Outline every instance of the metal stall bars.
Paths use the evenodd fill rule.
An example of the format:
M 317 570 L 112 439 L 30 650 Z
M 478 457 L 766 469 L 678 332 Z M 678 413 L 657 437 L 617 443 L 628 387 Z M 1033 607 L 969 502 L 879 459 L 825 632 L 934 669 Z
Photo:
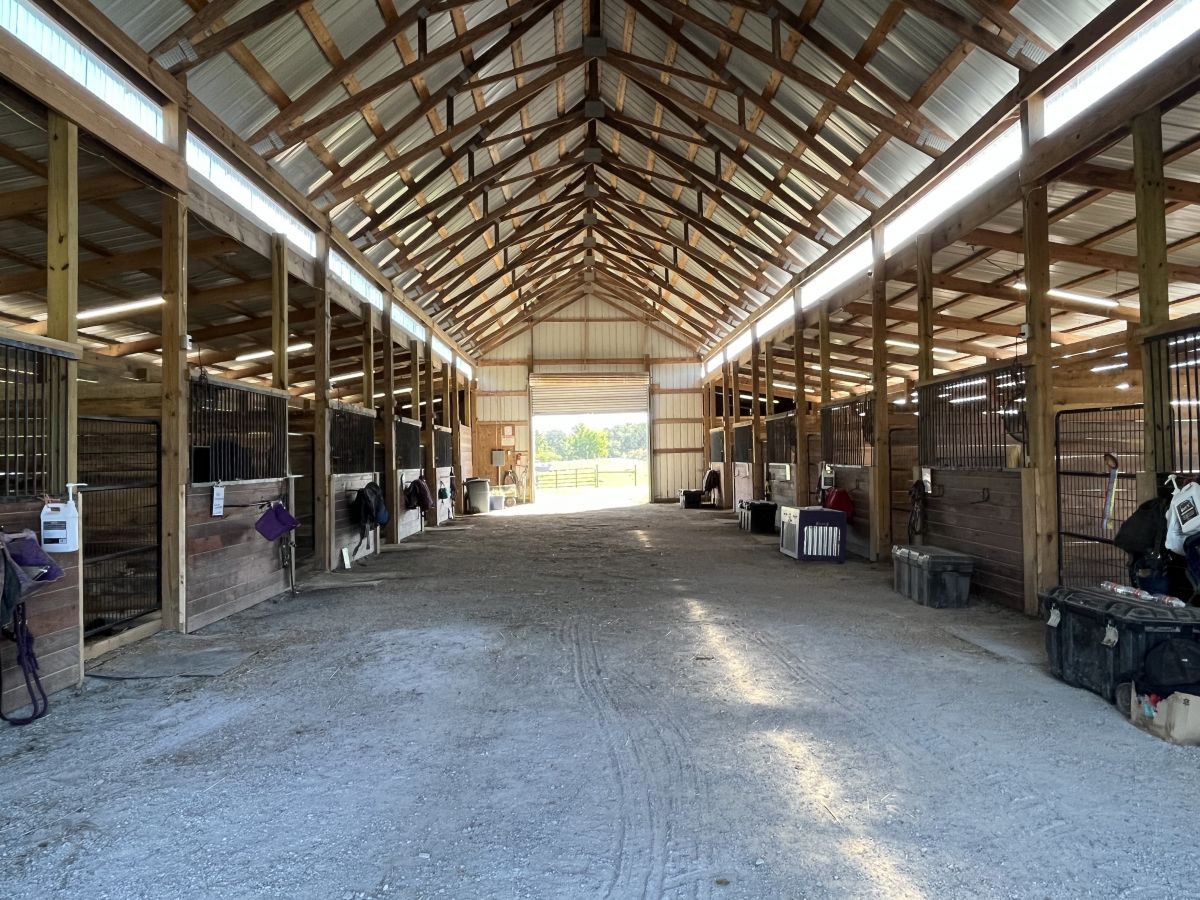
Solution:
M 1144 386 L 1145 405 L 1153 406 L 1159 426 L 1155 433 L 1155 458 L 1161 461 L 1162 471 L 1154 473 L 1161 477 L 1171 473 L 1186 475 L 1200 475 L 1200 328 L 1158 336 L 1146 341 L 1144 351 L 1150 359 L 1150 383 Z
M 66 433 L 68 356 L 52 349 L 25 344 L 5 338 L 0 340 L 0 500 L 27 500 L 60 493 L 65 487 L 67 454 Z
M 1137 476 L 1143 469 L 1144 425 L 1143 407 L 1139 404 L 1116 407 L 1064 410 L 1056 415 L 1056 449 L 1058 496 L 1059 584 L 1071 587 L 1093 587 L 1106 580 L 1124 584 L 1129 580 L 1127 555 L 1112 543 L 1118 528 L 1137 507 Z
M 975 469 L 1019 468 L 1020 460 L 1010 456 L 1009 448 L 1025 444 L 1025 369 L 1019 365 L 1012 365 L 979 374 L 922 385 L 919 389 L 918 451 L 921 465 L 939 468 Z
M 224 481 L 252 480 L 285 477 L 288 472 L 287 400 L 282 396 L 257 390 L 247 386 L 235 386 L 201 377 L 192 381 L 190 410 L 191 464 L 190 483 L 197 484 Z
M 99 635 L 161 609 L 160 575 L 161 457 L 160 425 L 156 420 L 124 418 L 79 417 L 79 473 L 86 496 L 82 504 L 83 614 L 85 636 Z
M 820 411 L 822 456 L 824 462 L 835 465 L 858 466 L 868 466 L 868 448 L 874 441 L 873 397 L 864 397 L 849 401 L 822 407 Z

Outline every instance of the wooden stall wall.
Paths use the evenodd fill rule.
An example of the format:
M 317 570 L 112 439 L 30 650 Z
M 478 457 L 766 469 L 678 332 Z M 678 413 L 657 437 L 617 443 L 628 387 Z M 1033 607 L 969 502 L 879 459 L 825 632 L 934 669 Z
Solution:
M 27 607 L 30 629 L 35 637 L 35 647 L 43 686 L 49 694 L 77 684 L 82 680 L 81 661 L 82 636 L 80 626 L 80 553 L 70 554 L 54 554 L 53 558 L 64 571 L 64 577 L 37 590 L 28 598 Z M 10 640 L 0 640 L 0 668 L 3 672 L 4 693 L 0 700 L 0 706 L 7 714 L 27 702 L 23 679 L 15 657 L 15 646 Z M 40 516 L 43 506 L 42 502 L 15 502 L 0 504 L 0 526 L 10 535 L 29 528 L 40 536 Z
M 834 466 L 835 486 L 849 492 L 854 506 L 854 517 L 848 528 L 847 548 L 851 553 L 864 558 L 870 558 L 870 512 L 871 468 L 864 466 Z
M 1024 608 L 1021 473 L 1017 471 L 935 469 L 933 473 L 933 491 L 926 504 L 926 532 L 922 543 L 969 554 L 975 559 L 972 595 L 1019 610 Z
M 911 509 L 909 491 L 915 479 L 914 471 L 918 464 L 917 431 L 915 426 L 904 425 L 899 427 L 893 426 L 890 431 L 891 449 L 891 492 L 892 534 L 893 544 L 901 544 L 908 543 L 907 533 Z
M 314 437 L 310 434 L 289 434 L 289 464 L 290 472 L 294 477 L 294 507 L 291 511 L 300 523 L 295 536 L 298 561 L 311 558 L 315 552 L 315 529 L 314 506 L 315 501 L 314 462 Z
M 413 535 L 421 533 L 424 527 L 424 515 L 420 509 L 408 509 L 403 506 L 397 511 L 398 519 L 398 536 L 401 541 Z M 421 476 L 423 470 L 417 469 L 398 469 L 397 474 L 402 491 L 401 498 L 402 505 L 404 493 L 410 483 Z
M 466 480 L 474 477 L 473 442 L 471 429 L 464 426 L 459 428 L 462 472 L 458 474 L 457 482 L 458 490 L 462 490 Z
M 369 529 L 366 538 L 362 538 L 360 527 L 353 523 L 350 513 L 350 507 L 357 491 L 373 481 L 377 481 L 376 473 L 359 473 L 353 474 L 332 476 L 332 495 L 334 510 L 334 527 L 333 534 L 334 568 L 342 568 L 342 550 L 349 549 L 353 561 L 379 552 L 379 529 Z
M 288 584 L 278 543 L 265 540 L 253 527 L 262 511 L 259 505 L 263 500 L 287 498 L 287 479 L 226 483 L 224 516 L 212 517 L 212 485 L 193 485 L 188 488 L 186 545 L 187 558 L 186 631 L 191 632 L 286 591 Z

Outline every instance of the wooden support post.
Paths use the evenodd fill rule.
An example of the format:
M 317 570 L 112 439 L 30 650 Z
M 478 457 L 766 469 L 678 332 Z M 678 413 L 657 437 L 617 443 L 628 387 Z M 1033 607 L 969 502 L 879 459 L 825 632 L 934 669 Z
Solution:
M 767 340 L 763 344 L 764 348 L 765 394 L 765 414 L 769 416 L 775 414 L 775 390 L 774 341 Z
M 931 238 L 928 232 L 918 235 L 916 242 L 916 267 L 918 322 L 917 335 L 918 351 L 917 355 L 918 373 L 918 383 L 926 381 L 933 377 L 933 323 L 934 318 L 933 301 L 933 258 Z
M 451 402 L 450 397 L 453 381 L 452 366 L 450 362 L 442 362 L 442 399 L 441 410 L 437 420 L 438 424 L 445 427 L 450 425 Z
M 757 338 L 752 343 L 751 372 L 751 414 L 752 424 L 751 428 L 752 466 L 751 478 L 753 499 L 762 499 L 765 492 L 765 473 L 764 469 L 761 434 L 762 424 L 761 405 L 760 401 L 762 384 L 762 359 L 761 346 Z
M 1156 107 L 1137 116 L 1132 123 L 1137 246 L 1141 327 L 1151 327 L 1166 323 L 1170 319 L 1167 260 L 1161 110 Z M 1145 442 L 1143 473 L 1139 475 L 1137 486 L 1139 503 L 1157 496 L 1159 478 L 1175 469 L 1171 454 L 1172 408 L 1161 370 L 1155 378 L 1155 353 L 1142 351 Z
M 409 370 L 410 386 L 411 419 L 423 423 L 422 413 L 420 408 L 421 392 L 421 344 L 414 339 L 409 341 L 410 366 Z
M 806 377 L 805 358 L 805 329 L 804 316 L 797 301 L 794 322 L 793 364 L 795 371 L 795 414 L 796 470 L 794 477 L 797 504 L 801 506 L 808 505 L 811 501 L 810 459 L 808 438 L 810 422 L 805 387 Z
M 383 333 L 382 354 L 382 379 L 383 391 L 382 406 L 384 462 L 383 483 L 387 492 L 385 500 L 390 514 L 385 536 L 387 541 L 394 544 L 399 542 L 399 522 L 403 492 L 399 483 L 397 466 L 396 429 L 396 395 L 395 336 L 398 329 L 390 315 L 382 315 L 381 323 Z
M 375 336 L 374 313 L 372 309 L 364 305 L 363 312 L 361 353 L 363 369 L 362 384 L 362 406 L 368 409 L 372 409 L 376 406 L 374 396 L 375 390 Z
M 874 393 L 874 440 L 872 456 L 870 516 L 871 556 L 872 560 L 883 560 L 890 557 L 892 533 L 891 512 L 891 455 L 887 357 L 886 346 L 888 305 L 886 268 L 882 227 L 872 230 L 873 263 L 871 281 L 872 325 L 872 381 Z
M 450 382 L 451 388 L 449 397 L 450 415 L 450 426 L 452 430 L 452 463 L 454 475 L 453 481 L 454 487 L 452 498 L 455 515 L 465 515 L 465 493 L 463 481 L 463 460 L 461 438 L 461 412 L 457 361 L 450 363 Z
M 1028 465 L 1033 471 L 1034 536 L 1026 547 L 1025 612 L 1035 615 L 1038 610 L 1038 593 L 1058 583 L 1057 482 L 1055 423 L 1052 393 L 1051 310 L 1048 294 L 1050 288 L 1049 225 L 1047 189 L 1044 185 L 1026 185 L 1023 192 L 1024 272 L 1027 293 L 1028 353 L 1030 363 L 1026 378 L 1027 391 Z M 1022 104 L 1022 127 L 1026 148 L 1043 135 L 1041 102 L 1034 100 Z
M 47 205 L 46 211 L 47 255 L 46 279 L 47 299 L 47 337 L 75 344 L 78 337 L 78 289 L 79 269 L 78 246 L 78 129 L 74 123 L 50 111 L 48 118 Z M 66 363 L 64 391 L 65 434 L 53 436 L 62 442 L 63 457 L 55 453 L 55 460 L 64 458 L 64 467 L 55 469 L 53 490 L 78 481 L 78 360 L 72 359 Z M 71 562 L 80 574 L 76 595 L 78 631 L 78 685 L 82 686 L 84 678 L 84 589 L 82 571 L 82 550 L 78 550 Z M 82 497 L 79 502 L 81 510 L 86 499 Z
M 290 341 L 289 322 L 289 302 L 286 235 L 274 234 L 271 240 L 272 329 L 271 333 L 272 361 L 272 386 L 277 389 L 287 390 L 289 386 L 287 349 Z
M 723 443 L 724 447 L 721 477 L 721 509 L 733 509 L 733 470 L 732 421 L 739 401 L 732 398 L 734 363 L 727 362 L 722 367 L 722 393 Z
M 731 370 L 731 392 L 729 396 L 733 421 L 734 424 L 740 424 L 742 418 L 741 405 L 740 364 L 735 360 L 729 363 Z
M 76 124 L 51 111 L 48 116 L 47 211 L 47 336 L 72 343 L 77 341 L 78 287 L 79 260 L 78 255 L 78 130 Z
M 711 383 L 704 383 L 702 391 L 702 418 L 703 422 L 702 451 L 705 470 L 709 466 L 711 458 L 711 436 L 713 405 L 714 401 L 713 392 L 713 387 Z
M 434 499 L 433 507 L 426 511 L 426 527 L 436 527 L 438 523 L 437 494 L 437 481 L 435 455 L 435 446 L 434 387 L 435 383 L 432 342 L 426 340 L 424 350 L 424 360 L 425 380 L 424 384 L 425 406 L 423 420 L 424 446 L 424 467 L 425 481 Z
M 832 399 L 832 385 L 830 369 L 831 365 L 831 344 L 829 311 L 827 305 L 822 305 L 819 310 L 819 318 L 818 322 L 819 332 L 820 400 L 822 405 L 830 403 Z
M 314 522 L 315 543 L 317 559 L 326 571 L 331 571 L 335 564 L 334 531 L 334 501 L 331 465 L 330 430 L 331 316 L 326 259 L 327 235 L 320 235 L 314 266 Z

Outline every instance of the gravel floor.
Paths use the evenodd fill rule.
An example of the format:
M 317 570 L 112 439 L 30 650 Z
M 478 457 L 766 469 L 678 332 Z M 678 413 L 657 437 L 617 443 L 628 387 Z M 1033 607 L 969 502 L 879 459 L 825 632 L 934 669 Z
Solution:
M 1200 751 L 1169 746 L 1132 728 L 1103 700 L 1053 681 L 1042 666 L 1039 624 L 991 607 L 932 612 L 892 595 L 885 570 L 862 564 L 806 567 L 778 555 L 769 539 L 740 535 L 729 515 L 662 506 L 560 516 L 498 514 L 422 536 L 295 598 L 264 604 L 191 637 L 160 636 L 123 653 L 174 647 L 253 650 L 251 657 L 220 677 L 88 681 L 82 693 L 55 696 L 51 717 L 29 728 L 0 730 L 0 897 L 352 897 L 455 898 L 1200 897 Z

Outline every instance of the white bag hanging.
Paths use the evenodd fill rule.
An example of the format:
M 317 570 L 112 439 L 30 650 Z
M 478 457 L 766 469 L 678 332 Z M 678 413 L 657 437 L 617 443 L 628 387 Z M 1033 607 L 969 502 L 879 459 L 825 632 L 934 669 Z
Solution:
M 1165 542 L 1167 549 L 1179 555 L 1184 555 L 1184 544 L 1187 537 L 1200 531 L 1200 483 L 1192 482 L 1179 488 L 1173 474 L 1168 480 L 1176 487 L 1167 513 L 1168 530 Z

